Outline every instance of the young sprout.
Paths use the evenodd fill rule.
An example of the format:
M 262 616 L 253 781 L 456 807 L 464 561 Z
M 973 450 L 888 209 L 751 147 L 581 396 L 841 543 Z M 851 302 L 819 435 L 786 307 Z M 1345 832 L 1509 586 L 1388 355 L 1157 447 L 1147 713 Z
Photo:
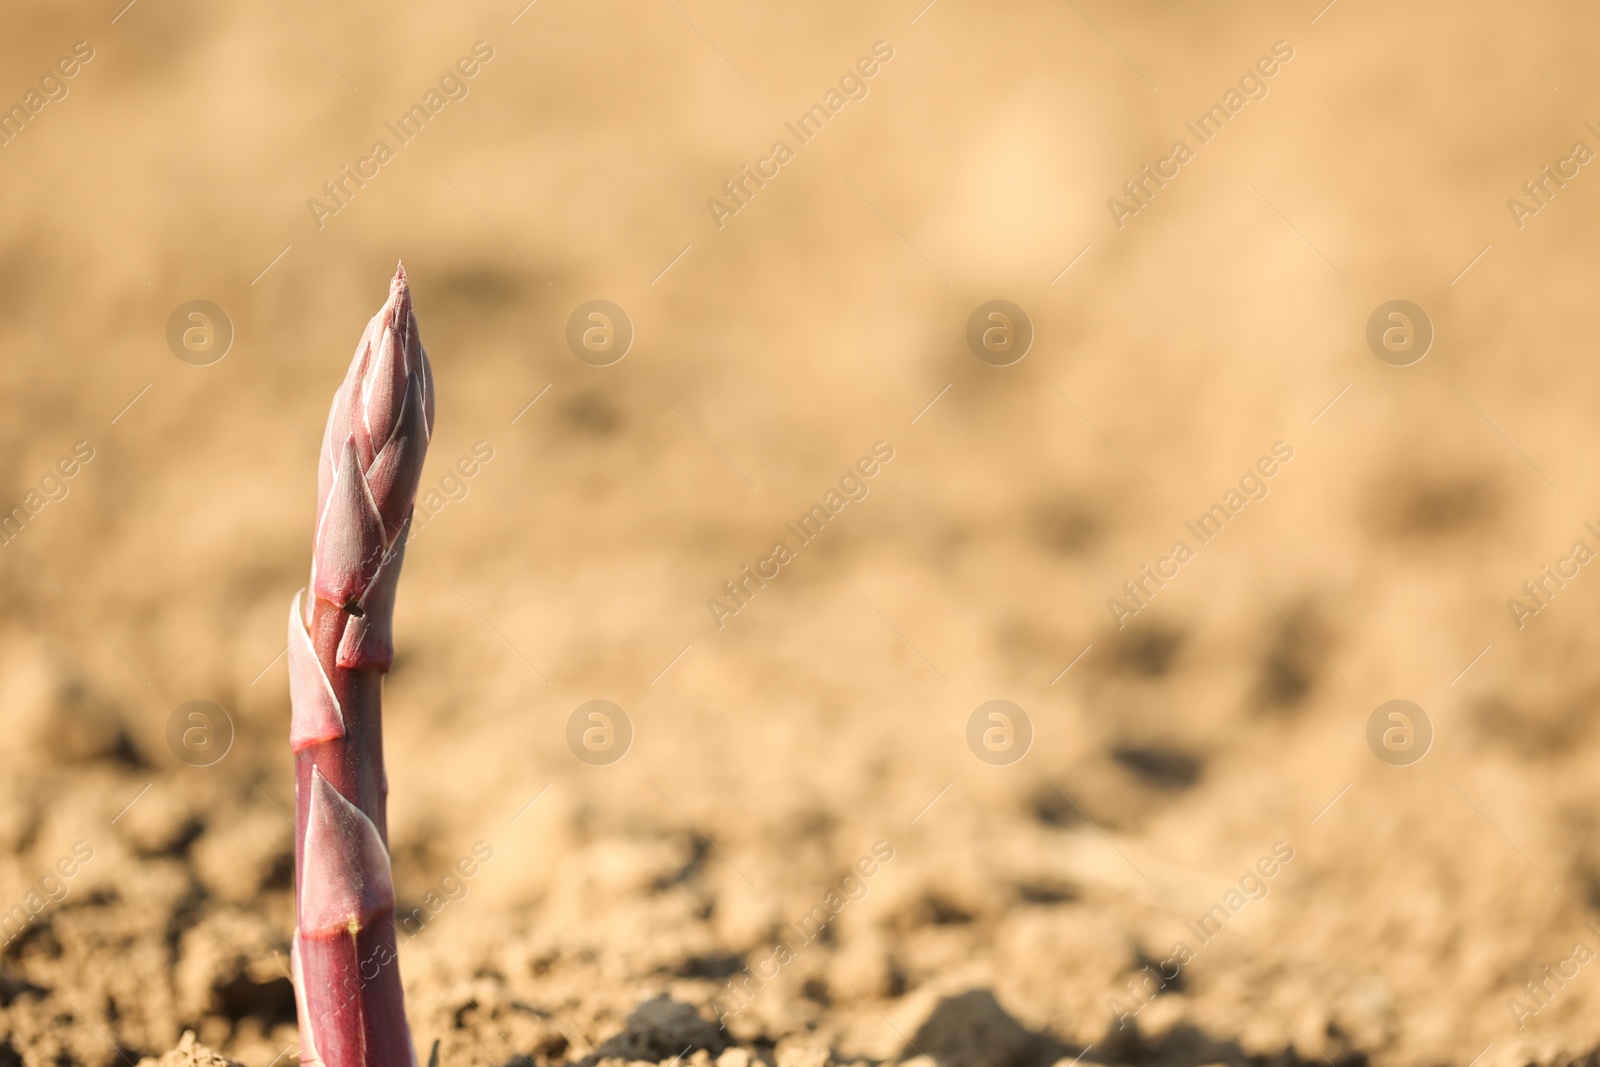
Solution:
M 309 591 L 295 595 L 289 616 L 288 655 L 292 709 L 290 741 L 296 764 L 295 888 L 297 925 L 290 955 L 300 1026 L 301 1063 L 335 1067 L 416 1067 L 396 958 L 395 903 L 389 862 L 381 720 L 382 679 L 393 663 L 392 614 L 409 522 L 435 414 L 430 364 L 420 342 L 403 265 L 392 279 L 387 300 L 369 323 L 330 411 L 321 451 L 316 531 Z

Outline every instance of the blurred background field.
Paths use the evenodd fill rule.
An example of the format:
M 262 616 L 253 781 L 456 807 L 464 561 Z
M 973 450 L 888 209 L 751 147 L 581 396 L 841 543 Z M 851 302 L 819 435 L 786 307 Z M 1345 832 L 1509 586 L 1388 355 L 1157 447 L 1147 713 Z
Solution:
M 1583 566 L 1519 629 L 1506 603 L 1600 524 L 1594 303 L 1597 176 L 1545 180 L 1580 140 L 1600 151 L 1592 8 L 1481 1 L 1130 5 L 1106 0 L 723 6 L 697 1 L 405 4 L 14 3 L 0 13 L 0 104 L 28 114 L 0 150 L 0 515 L 24 508 L 0 551 L 0 908 L 28 912 L 0 952 L 0 1064 L 109 1064 L 171 1049 L 185 1028 L 250 1067 L 286 1062 L 297 1046 L 284 962 L 292 920 L 284 615 L 309 566 L 317 441 L 351 351 L 403 258 L 437 379 L 437 430 L 422 483 L 446 502 L 409 549 L 386 716 L 394 870 L 403 908 L 429 914 L 400 957 L 417 1042 L 451 1064 L 627 1059 L 812 1064 L 927 1058 L 943 1067 L 1307 1062 L 1514 1067 L 1593 1060 L 1600 979 L 1568 961 L 1600 909 L 1593 632 L 1600 582 Z M 1106 606 L 1280 440 L 1293 460 L 1122 629 Z M 707 606 L 880 441 L 894 453 L 853 502 L 720 629 Z M 719 1031 L 729 987 L 881 841 L 894 851 L 863 895 Z M 877 45 L 893 57 L 730 218 L 707 207 Z M 1147 976 L 1277 841 L 1293 859 L 1158 993 Z M 1020 363 L 996 368 L 967 350 L 968 316 L 994 298 L 1024 308 L 1037 336 Z M 1396 368 L 1367 349 L 1368 316 L 1393 298 L 1420 304 L 1436 332 L 1425 359 Z M 1391 698 L 1423 707 L 1435 736 L 1420 763 L 1387 765 L 1366 744 L 1368 715 Z M 594 298 L 623 307 L 636 336 L 620 363 L 588 365 L 566 343 L 571 312 Z M 622 706 L 634 733 L 624 759 L 593 767 L 568 749 L 568 716 L 592 698 Z M 1019 762 L 987 765 L 966 744 L 970 713 L 993 698 L 1025 709 L 1034 740 Z M 194 699 L 221 706 L 235 733 L 219 763 L 186 766 L 167 743 L 174 709 Z M 168 348 L 168 318 L 192 299 L 223 308 L 234 334 L 225 357 L 197 367 Z M 1293 54 L 1209 144 L 1186 131 L 1277 46 Z M 1120 229 L 1106 203 L 1183 138 L 1196 154 Z M 307 206 L 382 139 L 394 152 L 332 215 Z M 386 128 L 436 89 L 443 103 L 404 145 Z M 466 883 L 444 881 L 480 841 L 494 856 Z M 79 841 L 93 858 L 45 883 Z

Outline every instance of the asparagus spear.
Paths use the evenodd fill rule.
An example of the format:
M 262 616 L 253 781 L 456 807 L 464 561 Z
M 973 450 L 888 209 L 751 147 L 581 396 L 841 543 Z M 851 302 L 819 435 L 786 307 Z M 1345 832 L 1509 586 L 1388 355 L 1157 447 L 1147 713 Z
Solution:
M 317 522 L 309 598 L 297 593 L 290 607 L 288 656 L 292 707 L 291 746 L 296 762 L 296 929 L 291 956 L 301 1033 L 301 1062 L 322 1067 L 416 1067 L 395 952 L 394 900 L 387 843 L 386 795 L 381 726 L 382 675 L 393 665 L 392 612 L 410 519 L 433 422 L 433 388 L 430 364 L 420 342 L 403 265 L 392 280 L 387 300 L 369 323 L 329 413 L 320 462 Z

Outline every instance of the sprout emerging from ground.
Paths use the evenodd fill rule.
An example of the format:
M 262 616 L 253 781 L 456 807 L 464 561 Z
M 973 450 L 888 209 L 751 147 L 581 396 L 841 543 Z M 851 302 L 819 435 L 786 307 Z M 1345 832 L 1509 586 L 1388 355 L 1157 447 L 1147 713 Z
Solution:
M 295 596 L 289 615 L 288 657 L 292 706 L 291 746 L 296 762 L 296 928 L 291 956 L 300 1027 L 301 1063 L 335 1067 L 415 1067 L 396 956 L 395 903 L 387 842 L 386 795 L 381 723 L 382 679 L 393 663 L 392 614 L 409 524 L 434 415 L 433 376 L 419 336 L 403 265 L 390 284 L 388 299 L 369 323 L 330 411 L 321 451 L 317 518 L 310 589 Z

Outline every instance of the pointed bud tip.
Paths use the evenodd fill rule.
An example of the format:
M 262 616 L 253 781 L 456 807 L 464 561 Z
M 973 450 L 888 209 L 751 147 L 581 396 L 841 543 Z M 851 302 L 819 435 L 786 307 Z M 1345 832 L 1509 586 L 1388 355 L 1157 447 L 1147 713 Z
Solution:
M 395 313 L 389 321 L 403 323 L 412 312 L 412 304 L 408 278 L 402 262 L 397 264 L 397 270 L 391 281 L 389 297 L 386 303 L 394 308 Z

